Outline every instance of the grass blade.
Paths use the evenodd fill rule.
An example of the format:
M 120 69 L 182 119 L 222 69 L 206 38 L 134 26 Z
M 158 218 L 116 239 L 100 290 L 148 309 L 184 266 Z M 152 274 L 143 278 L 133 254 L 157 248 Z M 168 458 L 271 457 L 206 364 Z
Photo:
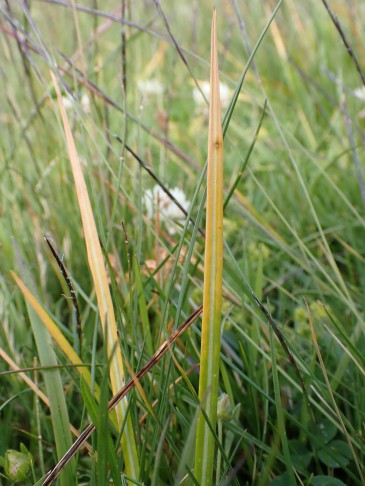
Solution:
M 137 259 L 134 253 L 133 255 L 133 266 L 135 282 L 136 290 L 137 292 L 141 318 L 143 333 L 143 338 L 146 343 L 146 349 L 149 356 L 152 356 L 153 352 L 152 336 L 148 319 L 148 312 L 146 300 L 143 291 L 143 286 L 139 267 Z
M 291 484 L 295 485 L 296 481 L 290 454 L 288 441 L 285 424 L 285 420 L 283 410 L 283 406 L 281 400 L 280 386 L 279 382 L 278 369 L 276 359 L 275 345 L 273 335 L 274 330 L 270 326 L 270 337 L 271 357 L 273 369 L 273 381 L 276 407 L 278 424 L 277 424 L 283 452 L 287 469 L 287 473 Z
M 199 400 L 204 413 L 200 412 L 198 420 L 197 428 L 194 475 L 198 483 L 208 486 L 212 484 L 213 478 L 215 447 L 215 440 L 211 430 L 215 430 L 216 423 L 219 377 L 221 318 L 223 250 L 223 141 L 219 92 L 219 79 L 216 34 L 216 13 L 214 9 L 212 24 L 211 41 L 210 104 L 208 146 L 207 193 L 206 232 L 203 308 L 200 375 L 199 388 Z
M 113 394 L 117 393 L 124 385 L 124 370 L 121 352 L 118 341 L 116 321 L 102 252 L 84 177 L 74 141 L 62 100 L 56 77 L 51 73 L 57 95 L 62 118 L 70 161 L 73 173 L 76 191 L 80 209 L 87 250 L 88 260 L 96 292 L 100 318 L 104 334 L 108 340 L 107 347 L 110 360 L 110 377 Z M 129 477 L 139 479 L 139 466 L 134 433 L 130 417 L 126 419 L 125 431 L 121 440 L 123 454 L 126 466 L 126 473 Z M 115 409 L 120 427 L 124 423 L 128 405 L 127 399 L 123 398 Z
M 171 346 L 199 316 L 202 310 L 202 306 L 200 306 L 182 323 L 158 349 L 147 363 L 140 370 L 136 375 L 136 378 L 139 382 L 153 367 L 170 348 Z M 95 426 L 92 422 L 81 434 L 64 456 L 49 474 L 42 484 L 42 486 L 50 486 L 58 476 L 65 465 L 66 465 L 95 430 Z M 109 402 L 108 407 L 109 411 L 113 410 L 117 405 L 135 385 L 135 381 L 131 378 L 125 385 Z
M 56 325 L 34 296 L 18 276 L 13 272 L 10 273 L 23 294 L 27 302 L 32 308 L 65 355 L 70 360 L 72 364 L 77 365 L 82 363 L 82 361 Z M 85 367 L 81 367 L 77 369 L 91 389 L 91 376 L 89 371 Z
M 72 443 L 72 439 L 70 429 L 70 424 L 63 385 L 60 370 L 54 369 L 50 371 L 43 371 L 45 384 L 49 404 L 56 449 L 57 453 L 57 457 L 62 457 Z M 43 367 L 58 365 L 57 357 L 51 345 L 51 337 L 48 331 L 43 325 L 39 317 L 31 305 L 26 301 L 27 310 L 40 362 Z M 72 461 L 69 468 L 65 469 L 60 479 L 60 486 L 67 486 L 74 483 L 75 475 L 75 462 Z M 19 267 L 24 269 L 24 277 L 27 279 L 29 287 L 35 287 L 32 279 L 22 261 L 22 257 L 19 250 L 16 245 L 15 248 Z
M 25 382 L 38 398 L 40 398 L 47 407 L 49 407 L 49 402 L 48 398 L 24 372 L 19 370 L 21 369 L 17 365 L 5 351 L 4 349 L 0 348 L 0 357 L 10 366 L 12 371 L 17 373 L 20 378 Z M 0 373 L 4 375 L 4 372 Z
M 311 314 L 307 304 L 306 305 L 307 309 L 307 313 L 310 326 L 313 343 L 317 356 L 324 379 L 338 420 L 339 425 L 340 424 L 350 450 L 351 450 L 355 464 L 362 482 L 364 482 L 365 478 L 363 472 L 364 466 L 361 466 L 361 462 L 359 460 L 356 452 L 352 443 L 352 439 L 348 431 L 344 421 L 342 417 L 342 414 L 336 402 L 336 400 L 332 390 L 328 375 L 322 356 L 318 343 L 315 331 Z

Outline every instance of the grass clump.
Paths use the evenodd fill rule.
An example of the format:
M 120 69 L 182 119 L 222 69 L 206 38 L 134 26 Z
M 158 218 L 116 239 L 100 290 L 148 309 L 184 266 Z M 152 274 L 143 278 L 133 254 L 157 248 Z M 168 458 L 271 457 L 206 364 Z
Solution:
M 0 308 L 2 325 L 0 329 L 0 484 L 40 484 L 65 453 L 69 464 L 59 470 L 58 484 L 202 484 L 206 466 L 199 472 L 199 458 L 205 443 L 196 438 L 205 427 L 212 442 L 209 465 L 214 484 L 253 484 L 360 485 L 364 483 L 364 263 L 363 235 L 365 225 L 362 162 L 364 151 L 364 92 L 361 57 L 365 39 L 361 27 L 365 14 L 363 2 L 280 2 L 275 6 L 268 3 L 223 1 L 217 3 L 217 47 L 224 142 L 224 165 L 222 169 L 223 249 L 218 256 L 223 269 L 215 284 L 222 289 L 222 310 L 216 309 L 217 339 L 213 355 L 203 346 L 205 329 L 200 320 L 207 282 L 205 250 L 220 238 L 209 232 L 210 221 L 206 169 L 210 95 L 217 98 L 218 81 L 210 93 L 209 68 L 211 2 L 205 1 L 180 4 L 153 2 L 104 2 L 102 6 L 59 2 L 6 3 L 0 7 L 1 47 L 2 52 L 0 203 Z M 199 394 L 200 380 L 211 360 L 219 371 L 213 417 L 203 407 L 214 384 L 210 383 Z M 82 444 L 70 458 L 66 455 L 72 443 Z

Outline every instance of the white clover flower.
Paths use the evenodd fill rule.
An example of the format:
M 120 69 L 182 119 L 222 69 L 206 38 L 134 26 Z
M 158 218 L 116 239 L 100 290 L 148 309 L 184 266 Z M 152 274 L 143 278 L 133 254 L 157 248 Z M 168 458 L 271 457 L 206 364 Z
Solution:
M 63 96 L 62 95 L 63 104 L 66 111 L 70 111 L 71 110 L 75 107 L 76 103 L 75 99 L 70 95 L 68 94 Z M 84 93 L 81 98 L 80 101 L 80 105 L 82 109 L 85 113 L 89 113 L 90 111 L 90 100 L 88 94 Z
M 181 210 L 159 186 L 155 185 L 152 189 L 146 191 L 143 198 L 143 201 L 145 205 L 148 217 L 152 219 L 158 209 L 162 220 L 166 223 L 169 220 L 185 220 L 185 215 Z M 176 187 L 169 190 L 173 196 L 186 211 L 188 211 L 190 204 L 181 188 Z M 170 224 L 168 227 L 168 231 L 171 235 L 176 232 L 176 228 Z
M 364 101 L 365 101 L 365 86 L 361 86 L 363 87 L 358 88 L 353 91 L 353 94 L 358 98 Z
M 82 95 L 80 102 L 80 104 L 82 108 L 85 113 L 89 113 L 90 111 L 90 99 L 88 95 L 86 93 Z
M 230 102 L 231 97 L 230 94 L 230 90 L 228 86 L 224 83 L 220 83 L 220 97 L 221 105 L 222 109 L 226 109 Z M 200 108 L 206 108 L 206 103 L 201 93 L 196 86 L 193 90 L 193 98 L 196 104 Z M 205 98 L 209 100 L 210 92 L 210 83 L 207 81 L 203 81 L 205 82 L 200 83 L 200 87 L 205 97 Z
M 137 86 L 140 92 L 145 96 L 160 96 L 162 95 L 164 90 L 164 86 L 161 84 L 159 80 L 155 79 L 151 79 L 149 80 L 140 80 L 137 82 Z
M 72 109 L 74 105 L 74 99 L 69 95 L 65 95 L 61 97 L 63 98 L 62 99 L 63 105 L 66 111 L 68 111 Z

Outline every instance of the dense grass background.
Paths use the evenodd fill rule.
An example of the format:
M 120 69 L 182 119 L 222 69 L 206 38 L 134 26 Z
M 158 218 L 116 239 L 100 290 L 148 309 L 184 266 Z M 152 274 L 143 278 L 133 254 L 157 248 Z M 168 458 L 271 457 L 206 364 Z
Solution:
M 122 350 L 127 362 L 135 372 L 145 364 L 167 335 L 202 303 L 204 237 L 168 202 L 166 217 L 147 200 L 156 182 L 125 147 L 129 146 L 168 188 L 179 188 L 191 202 L 191 216 L 204 228 L 204 213 L 199 212 L 205 185 L 199 180 L 206 159 L 208 108 L 197 88 L 209 79 L 210 25 L 213 3 L 209 1 L 162 2 L 163 12 L 179 49 L 175 47 L 154 1 L 95 1 L 76 4 L 58 1 L 6 2 L 1 3 L 0 178 L 0 315 L 0 371 L 39 366 L 39 349 L 34 336 L 34 317 L 9 272 L 13 269 L 28 286 L 91 371 L 93 387 L 100 386 L 101 401 L 96 405 L 58 345 L 54 344 L 69 420 L 76 429 L 83 430 L 94 414 L 101 416 L 98 433 L 91 438 L 89 454 L 84 448 L 73 466 L 79 484 L 104 485 L 113 477 L 113 462 L 124 472 L 124 460 L 119 448 L 120 431 L 108 425 L 104 412 L 109 395 L 107 358 L 88 261 L 77 198 L 50 69 L 56 74 L 63 93 L 69 119 L 87 183 L 99 237 L 105 253 Z M 224 214 L 225 258 L 224 262 L 221 370 L 221 391 L 228 394 L 231 409 L 221 416 L 218 426 L 217 484 L 267 484 L 360 485 L 364 483 L 365 364 L 364 355 L 365 231 L 363 177 L 365 129 L 365 86 L 322 1 L 283 2 L 248 71 L 225 137 L 224 184 L 227 196 L 243 166 L 252 142 L 256 143 Z M 141 474 L 133 484 L 178 484 L 193 466 L 201 321 L 196 322 L 142 382 L 145 397 L 135 390 L 129 394 L 129 413 L 133 424 Z M 43 402 L 37 401 L 23 374 L 0 375 L 0 455 L 9 461 L 9 449 L 32 457 L 32 472 L 21 477 L 9 478 L 9 462 L 3 461 L 1 484 L 33 484 L 57 462 L 52 417 Z M 221 81 L 230 95 L 221 99 L 224 114 L 253 48 L 275 8 L 274 2 L 221 1 L 216 2 Z M 330 3 L 358 60 L 364 61 L 365 2 L 334 0 Z M 248 291 L 246 281 L 270 312 L 297 361 L 311 404 L 309 409 L 293 367 L 280 343 L 272 335 L 268 321 Z M 80 309 L 81 335 L 67 287 L 43 236 L 50 236 L 74 284 Z M 45 379 L 56 371 L 25 373 L 46 394 Z

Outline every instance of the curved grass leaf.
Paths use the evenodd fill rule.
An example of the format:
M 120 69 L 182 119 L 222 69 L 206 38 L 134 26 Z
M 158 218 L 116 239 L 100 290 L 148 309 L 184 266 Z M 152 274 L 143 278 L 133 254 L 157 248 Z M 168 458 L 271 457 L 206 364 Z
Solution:
M 43 371 L 47 398 L 48 398 L 56 449 L 57 453 L 57 457 L 62 457 L 72 443 L 72 439 L 70 429 L 70 424 L 63 385 L 60 371 L 56 368 L 48 371 Z M 41 322 L 40 318 L 26 299 L 26 305 L 29 318 L 41 365 L 45 367 L 58 365 L 57 357 L 51 345 L 51 337 L 48 331 Z M 67 486 L 74 483 L 75 473 L 75 463 L 73 460 L 67 469 L 64 470 L 60 478 L 60 486 Z M 28 281 L 30 286 L 34 286 L 31 277 L 25 270 L 25 277 Z M 16 247 L 17 259 L 21 261 L 20 251 Z M 18 264 L 19 268 L 25 265 Z
M 88 259 L 97 298 L 100 319 L 104 334 L 108 338 L 107 347 L 110 360 L 110 377 L 113 394 L 117 393 L 124 385 L 124 370 L 121 352 L 118 341 L 116 321 L 101 247 L 85 182 L 80 162 L 66 113 L 57 81 L 55 76 L 51 73 L 57 96 L 64 128 L 69 156 L 73 174 L 82 221 L 86 244 Z M 125 422 L 125 429 L 121 441 L 123 454 L 126 466 L 126 473 L 129 477 L 139 479 L 139 464 L 131 418 L 126 416 L 128 405 L 127 398 L 123 398 L 116 408 L 118 421 L 120 428 Z
M 27 302 L 32 308 L 58 345 L 59 347 L 71 362 L 72 364 L 76 365 L 82 363 L 81 359 L 77 354 L 56 325 L 34 296 L 18 276 L 13 272 L 10 273 L 23 294 Z M 90 388 L 91 388 L 91 376 L 88 370 L 81 366 L 78 370 Z M 98 393 L 96 390 L 96 396 Z

